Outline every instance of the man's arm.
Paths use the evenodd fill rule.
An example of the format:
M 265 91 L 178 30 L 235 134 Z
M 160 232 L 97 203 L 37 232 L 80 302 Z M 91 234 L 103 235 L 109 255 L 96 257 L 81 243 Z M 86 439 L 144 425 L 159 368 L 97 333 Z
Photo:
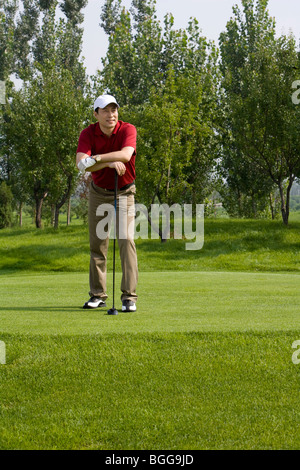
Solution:
M 100 156 L 91 157 L 85 153 L 79 152 L 76 156 L 76 164 L 78 168 L 82 171 L 83 170 L 87 172 L 92 172 L 100 170 L 107 167 L 112 168 L 116 170 L 119 176 L 124 176 L 126 169 L 125 164 L 119 161 L 104 162 L 100 161 L 96 163 L 93 162 Z M 84 167 L 86 164 L 91 166 Z M 84 165 L 82 163 L 85 159 Z M 118 152 L 111 152 L 114 153 L 120 153 Z
M 131 158 L 135 150 L 133 147 L 123 147 L 121 150 L 99 155 L 95 155 L 93 158 L 97 161 L 94 165 L 87 168 L 86 171 L 92 172 L 100 170 L 106 167 L 115 168 L 118 172 L 119 176 L 126 172 L 119 173 L 122 169 L 126 170 L 124 164 L 128 162 Z M 88 156 L 86 155 L 87 154 L 77 154 L 77 157 L 79 160 Z M 121 163 L 124 165 L 117 165 L 117 168 L 115 165 L 111 166 L 112 163 Z M 77 165 L 78 167 L 78 162 Z
M 100 157 L 101 159 L 101 163 L 107 163 L 119 161 L 120 162 L 125 163 L 129 162 L 135 150 L 133 147 L 123 147 L 120 151 L 116 151 L 104 154 L 97 155 L 94 157 Z
M 94 165 L 96 161 L 95 157 L 94 157 L 82 152 L 78 152 L 76 156 L 76 164 L 77 168 L 81 171 L 84 171 L 88 168 Z M 100 157 L 99 160 L 100 162 Z

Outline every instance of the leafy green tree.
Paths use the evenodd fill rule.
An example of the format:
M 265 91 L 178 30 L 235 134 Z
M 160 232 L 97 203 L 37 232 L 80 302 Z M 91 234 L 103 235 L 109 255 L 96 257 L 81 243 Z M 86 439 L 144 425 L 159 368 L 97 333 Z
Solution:
M 43 124 L 47 132 L 47 146 L 49 150 L 49 156 L 54 170 L 51 178 L 51 182 L 49 186 L 49 202 L 55 206 L 54 227 L 58 227 L 59 212 L 62 207 L 69 199 L 75 187 L 78 177 L 78 172 L 75 166 L 74 162 L 79 134 L 82 129 L 84 119 L 88 119 L 89 100 L 84 97 L 81 89 L 76 89 L 73 77 L 69 71 L 64 69 L 60 72 L 46 68 L 44 72 L 43 87 L 44 110 L 43 118 L 44 116 Z
M 3 181 L 0 185 L 0 229 L 3 228 L 10 226 L 10 225 L 12 221 L 12 205 L 13 195 L 9 186 Z
M 0 3 L 0 80 L 5 81 L 9 79 L 10 74 L 14 72 L 14 34 L 15 26 L 14 22 L 18 7 L 18 3 L 17 0 L 1 0 Z
M 9 149 L 6 144 L 2 126 L 8 121 L 6 111 L 9 106 L 9 100 L 11 92 L 14 87 L 12 80 L 10 78 L 15 71 L 14 56 L 14 42 L 15 18 L 18 8 L 18 2 L 15 0 L 1 0 L 0 3 L 0 81 L 5 82 L 5 103 L 0 103 L 0 180 L 10 180 L 10 175 L 11 167 L 9 159 Z
M 14 71 L 17 77 L 22 80 L 28 79 L 34 72 L 32 52 L 32 43 L 35 39 L 39 29 L 39 19 L 40 15 L 39 2 L 33 2 L 30 0 L 23 0 L 23 10 L 18 12 L 18 17 L 16 18 L 13 38 L 14 52 Z
M 52 60 L 54 56 L 58 67 L 63 66 L 74 72 L 77 69 L 82 69 L 82 63 L 78 60 L 81 52 L 82 30 L 79 25 L 83 22 L 82 8 L 87 5 L 87 0 L 65 0 L 59 3 L 58 0 L 38 0 L 34 2 L 31 0 L 23 0 L 22 4 L 23 8 L 18 14 L 14 22 L 13 29 L 13 59 L 14 65 L 13 70 L 20 79 L 26 81 L 36 74 L 36 63 L 43 64 L 48 60 Z M 58 7 L 64 14 L 66 18 L 59 18 L 59 28 L 55 23 L 55 17 L 59 14 Z M 13 2 L 15 7 L 13 11 L 15 16 L 17 7 L 17 2 Z
M 121 0 L 107 0 L 102 8 L 101 25 L 109 37 L 109 42 L 107 54 L 103 61 L 103 69 L 100 74 L 100 81 L 103 88 L 116 95 L 122 105 L 133 105 L 142 103 L 148 96 L 152 86 L 156 86 L 160 83 L 161 41 L 161 29 L 160 24 L 155 14 L 155 0 L 132 0 L 132 6 L 129 12 L 121 6 Z
M 217 79 L 217 51 L 213 43 L 209 44 L 202 35 L 196 19 L 191 19 L 186 30 L 174 31 L 174 19 L 172 15 L 166 15 L 163 28 L 156 17 L 155 2 L 151 0 L 133 0 L 129 12 L 122 8 L 120 1 L 107 0 L 104 5 L 102 16 L 102 26 L 109 36 L 109 44 L 108 51 L 101 74 L 101 87 L 116 95 L 121 104 L 121 117 L 135 124 L 138 129 L 138 137 L 137 180 L 139 201 L 149 206 L 155 199 L 170 204 L 177 202 L 201 202 L 207 194 L 211 181 L 211 172 L 214 164 L 215 148 L 215 136 L 214 121 L 217 110 L 216 101 Z M 105 22 L 104 11 L 108 15 Z
M 151 87 L 159 87 L 161 80 L 161 57 L 163 44 L 162 43 L 162 29 L 156 15 L 156 0 L 132 0 L 132 5 L 130 11 L 133 18 L 133 31 L 134 61 L 131 73 L 134 78 L 134 93 L 132 93 L 132 104 L 138 104 L 143 103 L 148 96 Z
M 123 106 L 132 102 L 136 87 L 134 70 L 135 62 L 135 57 L 131 27 L 131 21 L 130 14 L 123 9 L 120 13 L 120 16 L 114 26 L 113 30 L 110 34 L 107 54 L 103 61 L 103 70 L 98 77 L 99 87 L 109 92 L 118 97 L 118 101 Z M 109 25 L 103 27 L 107 32 L 109 29 Z
M 32 2 L 24 0 L 24 9 L 15 20 L 16 9 L 12 11 L 11 31 L 11 42 L 13 46 L 13 64 L 11 68 L 23 82 L 23 87 L 17 92 L 12 89 L 10 101 L 7 105 L 2 125 L 2 158 L 6 165 L 6 173 L 16 197 L 20 201 L 33 199 L 36 207 L 36 226 L 41 228 L 42 206 L 46 196 L 55 208 L 55 226 L 57 226 L 59 210 L 70 196 L 76 182 L 77 176 L 74 159 L 78 137 L 86 118 L 87 99 L 86 95 L 87 81 L 84 67 L 80 56 L 81 52 L 82 30 L 79 26 L 83 19 L 81 11 L 87 0 L 75 1 L 66 0 L 60 3 L 56 0 Z M 65 18 L 57 19 L 58 7 L 63 11 Z
M 21 200 L 34 200 L 36 209 L 36 226 L 41 228 L 42 206 L 46 196 L 55 208 L 55 226 L 57 226 L 59 210 L 70 196 L 76 182 L 77 174 L 74 159 L 78 137 L 86 118 L 87 99 L 85 95 L 86 87 L 85 69 L 79 57 L 81 52 L 81 30 L 78 24 L 83 18 L 80 10 L 86 4 L 86 0 L 78 2 L 66 1 L 59 4 L 67 17 L 56 20 L 58 4 L 57 0 L 35 2 L 24 1 L 24 10 L 17 19 L 13 36 L 15 60 L 15 71 L 24 84 L 20 91 L 12 91 L 2 128 L 4 156 L 9 163 L 9 179 L 15 194 L 21 195 Z M 22 35 L 27 41 L 24 46 L 21 41 Z
M 218 190 L 222 198 L 223 205 L 229 215 L 236 217 L 256 218 L 268 214 L 270 207 L 271 213 L 273 208 L 270 205 L 270 196 L 274 189 L 275 184 L 267 174 L 263 179 L 260 168 L 255 165 L 245 157 L 244 153 L 228 135 L 225 131 L 219 136 L 222 148 L 221 158 L 217 167 L 218 177 Z
M 130 121 L 135 123 L 138 129 L 138 142 L 139 154 L 137 164 L 139 175 L 137 183 L 142 200 L 149 206 L 157 197 L 160 202 L 171 204 L 179 201 L 185 189 L 185 179 L 183 175 L 183 170 L 189 163 L 191 152 L 188 136 L 193 120 L 191 108 L 184 103 L 178 92 L 180 86 L 175 82 L 174 71 L 170 68 L 168 78 L 163 87 L 158 90 L 153 87 L 148 102 L 138 108 L 132 108 L 128 107 L 126 111 L 122 111 Z
M 115 33 L 117 25 L 119 24 L 122 10 L 121 5 L 121 0 L 106 0 L 102 8 L 102 11 L 100 15 L 101 22 L 100 25 L 108 36 Z
M 150 93 L 149 100 L 142 105 L 133 107 L 129 106 L 121 110 L 121 117 L 136 125 L 138 132 L 138 157 L 136 163 L 138 177 L 136 182 L 138 202 L 145 204 L 149 214 L 153 203 L 157 202 L 171 206 L 175 203 L 198 203 L 203 201 L 208 191 L 207 183 L 214 161 L 213 154 L 209 151 L 210 147 L 209 143 L 215 134 L 206 115 L 200 112 L 203 99 L 203 89 L 200 83 L 194 89 L 192 95 L 188 96 L 187 90 L 192 89 L 194 81 L 182 75 L 176 77 L 174 70 L 170 65 L 164 85 L 157 89 L 153 87 Z M 161 240 L 164 236 L 160 230 Z M 148 218 L 150 224 L 152 219 Z
M 228 130 L 238 152 L 231 153 L 244 161 L 248 169 L 255 168 L 248 180 L 252 187 L 247 188 L 250 195 L 252 189 L 260 186 L 269 189 L 275 184 L 278 188 L 281 200 L 281 210 L 283 223 L 288 225 L 289 211 L 289 194 L 294 180 L 299 171 L 300 160 L 299 155 L 300 149 L 296 135 L 299 128 L 299 109 L 291 102 L 291 86 L 296 77 L 296 71 L 299 62 L 294 38 L 290 36 L 275 37 L 275 21 L 269 17 L 267 9 L 268 0 L 258 0 L 256 4 L 253 0 L 242 0 L 244 18 L 238 8 L 234 8 L 235 16 L 227 25 L 227 31 L 221 35 L 220 41 L 222 64 L 224 95 L 225 99 L 223 103 L 229 111 L 227 118 Z
M 57 71 L 53 68 L 48 67 L 41 70 L 42 74 L 30 82 L 29 86 L 15 93 L 11 108 L 10 125 L 6 132 L 11 146 L 15 180 L 21 181 L 25 190 L 35 201 L 36 213 L 36 225 L 39 229 L 42 225 L 42 206 L 46 196 L 56 207 L 55 227 L 58 225 L 58 214 L 59 210 L 69 197 L 76 181 L 77 171 L 74 162 L 78 137 L 82 126 L 82 120 L 86 114 L 87 104 L 80 90 L 75 91 L 73 78 L 68 70 Z M 19 109 L 23 109 L 25 111 L 20 114 Z

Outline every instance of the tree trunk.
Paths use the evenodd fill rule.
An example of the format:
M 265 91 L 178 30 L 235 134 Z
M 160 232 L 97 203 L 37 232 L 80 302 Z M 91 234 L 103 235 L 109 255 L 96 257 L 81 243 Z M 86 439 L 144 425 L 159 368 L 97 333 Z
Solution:
M 252 190 L 251 196 L 252 206 L 252 210 L 253 218 L 256 219 L 257 217 L 256 203 L 254 193 Z
M 36 198 L 35 216 L 35 220 L 36 228 L 42 228 L 42 206 L 44 198 Z
M 239 217 L 242 217 L 243 212 L 242 207 L 241 194 L 239 188 L 238 189 L 238 211 Z
M 69 226 L 71 222 L 71 198 L 70 196 L 68 200 L 67 215 L 67 226 Z
M 288 225 L 289 217 L 290 194 L 291 189 L 295 178 L 292 176 L 290 176 L 288 185 L 286 191 L 286 198 L 284 194 L 284 189 L 282 188 L 282 184 L 278 184 L 279 188 L 281 203 L 281 210 L 283 223 L 287 226 Z
M 269 194 L 269 199 L 271 214 L 272 220 L 276 219 L 275 218 L 275 207 L 273 207 L 272 193 Z
M 55 205 L 53 204 L 51 204 L 51 226 L 54 226 L 55 216 Z
M 21 200 L 19 207 L 19 226 L 22 227 L 22 213 L 23 207 L 23 203 Z
M 58 228 L 59 216 L 59 211 L 63 205 L 70 197 L 72 185 L 72 182 L 73 176 L 71 175 L 68 176 L 67 188 L 60 201 L 55 204 L 55 213 L 54 228 Z
M 57 205 L 55 206 L 54 221 L 54 228 L 57 229 L 59 224 L 59 212 L 60 208 L 59 205 Z
M 168 167 L 167 178 L 166 195 L 166 200 L 168 201 L 169 192 L 170 184 L 171 169 L 171 165 L 170 163 Z

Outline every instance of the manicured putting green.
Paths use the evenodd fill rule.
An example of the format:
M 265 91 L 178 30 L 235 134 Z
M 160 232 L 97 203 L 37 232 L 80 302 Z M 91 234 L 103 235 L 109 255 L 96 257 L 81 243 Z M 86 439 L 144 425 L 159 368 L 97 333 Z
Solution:
M 32 273 L 10 274 L 2 278 L 0 289 L 1 305 L 0 309 L 1 323 L 0 331 L 7 333 L 52 334 L 88 334 L 125 333 L 217 331 L 221 332 L 244 331 L 288 331 L 300 329 L 300 316 L 299 312 L 300 298 L 300 276 L 296 274 L 282 274 L 223 272 L 141 272 L 139 278 L 138 295 L 138 311 L 134 313 L 122 313 L 119 288 L 121 277 L 120 273 L 116 273 L 116 306 L 119 310 L 119 315 L 112 318 L 106 314 L 112 303 L 111 282 L 112 275 L 108 274 L 108 292 L 107 309 L 85 310 L 81 307 L 88 297 L 88 275 L 83 273 Z

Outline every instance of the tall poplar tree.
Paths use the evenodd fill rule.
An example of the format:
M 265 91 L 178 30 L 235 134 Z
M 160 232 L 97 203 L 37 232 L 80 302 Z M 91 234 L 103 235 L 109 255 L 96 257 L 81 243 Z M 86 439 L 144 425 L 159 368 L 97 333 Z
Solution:
M 275 20 L 270 17 L 267 8 L 269 0 L 242 0 L 243 11 L 234 6 L 234 16 L 227 24 L 226 30 L 220 37 L 222 84 L 224 92 L 222 106 L 228 111 L 225 116 L 225 131 L 232 141 L 230 147 L 223 146 L 225 157 L 223 161 L 225 166 L 229 164 L 241 175 L 238 168 L 248 168 L 243 184 L 249 195 L 254 189 L 257 195 L 262 188 L 268 193 L 275 184 L 280 194 L 282 221 L 288 225 L 290 190 L 300 168 L 300 147 L 296 135 L 299 128 L 300 110 L 292 103 L 291 96 L 292 83 L 296 78 L 299 61 L 294 38 L 290 36 L 275 37 Z

